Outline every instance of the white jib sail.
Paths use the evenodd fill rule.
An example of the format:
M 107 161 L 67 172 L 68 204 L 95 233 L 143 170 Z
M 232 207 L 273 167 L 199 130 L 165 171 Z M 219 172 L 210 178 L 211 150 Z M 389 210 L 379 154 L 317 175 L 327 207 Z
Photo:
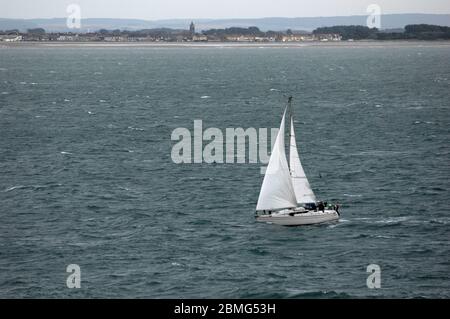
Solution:
M 311 188 L 302 166 L 300 160 L 296 144 L 293 122 L 293 118 L 291 116 L 290 144 L 290 148 L 289 152 L 290 158 L 290 166 L 292 182 L 294 189 L 297 201 L 298 204 L 307 203 L 311 203 L 316 202 L 316 198 Z
M 285 151 L 284 135 L 285 129 L 285 120 L 286 110 L 283 115 L 283 116 L 278 134 L 274 145 L 261 189 L 256 209 L 257 211 L 268 210 L 278 210 L 296 207 L 297 202 L 291 178 L 286 156 Z

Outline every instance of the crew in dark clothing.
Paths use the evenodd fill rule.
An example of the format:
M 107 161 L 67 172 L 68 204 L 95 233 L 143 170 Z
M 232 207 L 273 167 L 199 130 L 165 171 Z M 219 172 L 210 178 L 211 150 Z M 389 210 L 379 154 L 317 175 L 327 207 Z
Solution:
M 318 205 L 318 210 L 324 212 L 325 208 L 324 204 L 321 202 L 319 202 Z

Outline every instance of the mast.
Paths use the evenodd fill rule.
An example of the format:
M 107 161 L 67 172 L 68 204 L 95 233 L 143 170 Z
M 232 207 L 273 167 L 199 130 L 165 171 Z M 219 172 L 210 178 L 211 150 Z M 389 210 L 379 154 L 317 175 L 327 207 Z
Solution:
M 288 105 L 287 107 L 289 111 L 289 154 L 289 159 L 291 159 L 291 152 L 292 152 L 291 147 L 292 141 L 293 139 L 295 143 L 295 135 L 293 129 L 293 124 L 292 126 L 293 120 L 293 112 L 292 101 L 293 97 L 289 95 L 288 100 Z M 291 167 L 291 160 L 289 162 L 289 166 Z M 292 172 L 290 167 L 291 176 L 292 174 Z
M 290 111 L 290 135 L 289 158 L 290 174 L 296 197 L 298 204 L 311 203 L 316 202 L 316 198 L 314 193 L 311 188 L 310 185 L 300 161 L 299 154 L 297 148 L 295 135 L 294 128 L 293 113 L 292 104 L 292 97 L 289 97 L 288 104 Z

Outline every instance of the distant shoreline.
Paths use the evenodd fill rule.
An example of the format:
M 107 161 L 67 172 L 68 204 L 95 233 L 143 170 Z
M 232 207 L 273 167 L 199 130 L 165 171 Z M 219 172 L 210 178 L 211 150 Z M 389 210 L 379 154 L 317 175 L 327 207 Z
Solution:
M 209 42 L 205 43 L 183 42 L 176 43 L 162 42 L 157 43 L 153 42 L 117 42 L 113 43 L 107 42 L 0 42 L 0 48 L 21 48 L 34 47 L 57 48 L 80 47 L 103 48 L 138 48 L 142 47 L 155 48 L 296 48 L 319 47 L 340 47 L 344 48 L 361 47 L 382 47 L 388 45 L 395 45 L 400 47 L 417 46 L 450 46 L 450 40 L 438 40 L 434 41 L 418 40 L 360 40 L 356 41 L 319 42 L 283 43 L 264 43 L 244 42 L 240 43 L 236 42 Z

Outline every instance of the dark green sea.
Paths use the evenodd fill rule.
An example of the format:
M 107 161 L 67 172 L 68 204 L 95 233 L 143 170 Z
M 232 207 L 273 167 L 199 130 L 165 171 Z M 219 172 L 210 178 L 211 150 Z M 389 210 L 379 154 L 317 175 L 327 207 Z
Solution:
M 377 298 L 450 297 L 450 180 L 450 43 L 419 42 L 404 44 L 279 47 L 172 47 L 0 46 L 0 298 L 42 297 L 171 298 Z M 297 142 L 305 171 L 318 198 L 341 203 L 340 223 L 292 228 L 256 223 L 253 216 L 261 184 L 260 163 L 232 164 L 174 164 L 171 158 L 173 129 L 183 127 L 193 130 L 193 120 L 202 119 L 204 128 L 275 128 L 279 125 L 287 94 L 294 96 Z M 77 263 L 81 268 L 81 289 L 66 288 L 66 266 Z M 381 267 L 381 289 L 368 289 L 366 267 L 372 263 Z

